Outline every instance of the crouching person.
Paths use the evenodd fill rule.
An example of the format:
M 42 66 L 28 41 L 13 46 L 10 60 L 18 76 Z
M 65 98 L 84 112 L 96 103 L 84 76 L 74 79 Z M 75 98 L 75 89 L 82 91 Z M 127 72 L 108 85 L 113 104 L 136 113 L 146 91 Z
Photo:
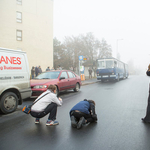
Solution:
M 84 125 L 88 124 L 89 123 L 96 122 L 97 120 L 97 116 L 95 112 L 95 102 L 92 100 L 83 99 L 85 100 L 81 101 L 74 106 L 70 111 L 71 126 L 75 128 L 79 129 Z
M 60 122 L 56 121 L 57 108 L 57 106 L 61 106 L 62 104 L 62 100 L 61 98 L 57 98 L 56 93 L 56 86 L 54 85 L 49 85 L 48 89 L 46 90 L 48 91 L 43 92 L 33 103 L 32 107 L 31 108 L 31 113 L 30 111 L 31 116 L 35 117 L 36 119 L 35 118 L 35 123 L 40 123 L 40 118 L 41 118 L 47 115 L 48 114 L 49 114 L 48 121 L 47 119 L 46 125 L 58 125 L 59 123 Z

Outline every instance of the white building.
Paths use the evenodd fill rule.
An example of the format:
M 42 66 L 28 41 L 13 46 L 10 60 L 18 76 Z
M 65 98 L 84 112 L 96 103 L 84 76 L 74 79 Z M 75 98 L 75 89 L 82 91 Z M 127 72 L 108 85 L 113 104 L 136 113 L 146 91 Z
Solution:
M 47 67 L 48 66 L 53 67 L 53 0 L 0 0 L 0 47 L 15 49 L 21 50 L 27 52 L 27 53 L 30 69 L 34 66 L 39 66 L 39 64 L 44 72 Z

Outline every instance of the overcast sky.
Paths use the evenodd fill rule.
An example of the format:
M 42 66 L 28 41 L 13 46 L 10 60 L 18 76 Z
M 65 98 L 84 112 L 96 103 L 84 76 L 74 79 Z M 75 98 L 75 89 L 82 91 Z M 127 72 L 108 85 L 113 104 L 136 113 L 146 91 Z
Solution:
M 121 56 L 121 60 L 125 62 L 132 58 L 138 66 L 145 66 L 146 70 L 149 62 L 150 64 L 150 4 L 150 0 L 54 0 L 54 35 L 58 40 L 63 41 L 65 36 L 77 36 L 80 34 L 85 34 L 91 31 L 97 39 L 101 40 L 103 38 L 112 46 L 113 56 L 116 57 L 117 41 L 118 41 L 118 50 Z M 117 40 L 119 39 L 124 39 L 122 40 Z

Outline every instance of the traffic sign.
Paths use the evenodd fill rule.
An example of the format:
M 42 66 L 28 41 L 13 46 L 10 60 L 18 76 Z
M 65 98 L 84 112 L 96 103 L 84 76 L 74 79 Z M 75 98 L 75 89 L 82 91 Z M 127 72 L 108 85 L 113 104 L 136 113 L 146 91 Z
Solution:
M 83 60 L 83 55 L 80 55 L 79 58 L 79 60 Z
M 80 71 L 84 71 L 84 66 L 80 66 Z
M 83 58 L 83 60 L 87 60 L 87 58 Z

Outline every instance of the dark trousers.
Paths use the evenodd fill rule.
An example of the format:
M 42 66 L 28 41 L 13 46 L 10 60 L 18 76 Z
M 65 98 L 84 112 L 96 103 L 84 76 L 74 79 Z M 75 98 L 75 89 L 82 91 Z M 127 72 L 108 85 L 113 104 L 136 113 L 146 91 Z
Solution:
M 150 122 L 150 92 L 149 90 L 148 102 L 147 106 L 146 115 L 144 119 L 145 121 Z
M 32 75 L 32 79 L 34 79 L 34 75 Z
M 50 113 L 48 119 L 51 120 L 55 120 L 56 119 L 57 109 L 57 104 L 56 103 L 52 103 L 50 104 L 46 107 L 44 111 L 40 112 L 33 112 L 32 110 L 30 114 L 32 114 L 30 115 L 36 118 L 41 118 L 45 116 L 49 113 Z
M 90 114 L 86 114 L 82 112 L 78 112 L 72 111 L 70 113 L 70 117 L 73 116 L 75 117 L 78 122 L 82 116 L 83 117 L 87 120 L 87 124 L 89 122 L 94 122 L 95 121 Z
M 89 79 L 92 78 L 92 74 L 89 74 Z

